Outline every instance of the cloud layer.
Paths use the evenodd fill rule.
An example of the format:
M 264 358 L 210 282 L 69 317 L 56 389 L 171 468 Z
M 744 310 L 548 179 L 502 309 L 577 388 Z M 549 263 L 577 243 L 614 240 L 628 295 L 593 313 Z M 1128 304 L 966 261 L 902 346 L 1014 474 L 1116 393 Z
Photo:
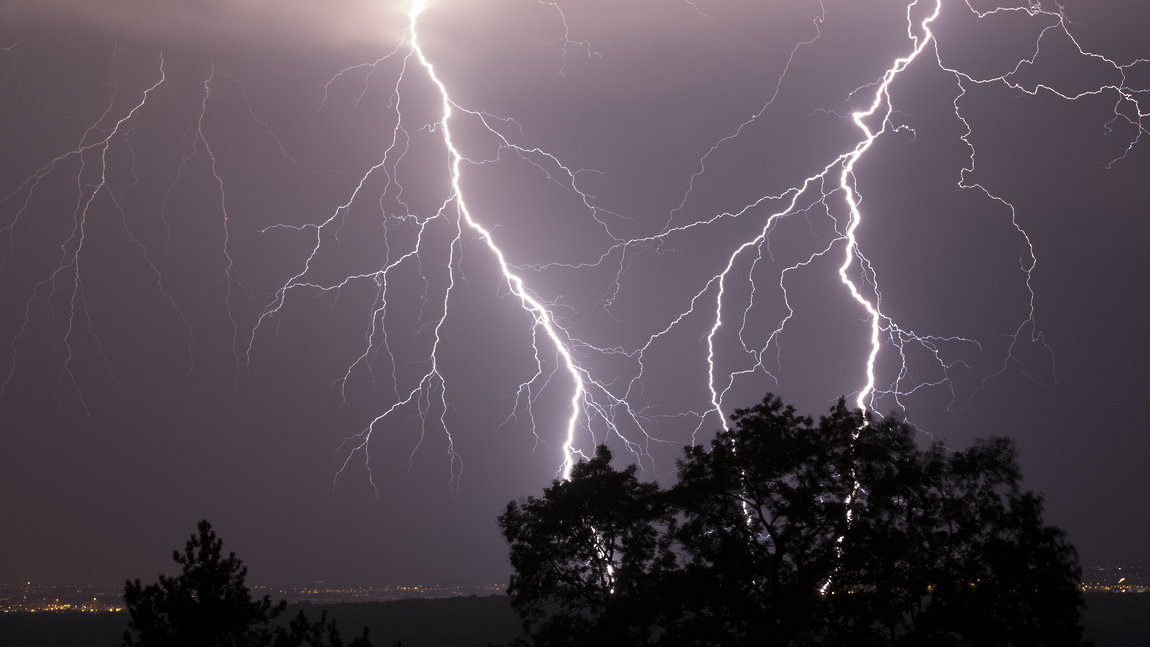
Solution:
M 0 20 L 8 25 L 69 22 L 94 25 L 118 37 L 167 44 L 256 44 L 262 46 L 310 46 L 341 47 L 397 42 L 405 25 L 406 3 L 388 3 L 377 0 L 342 0 L 338 2 L 321 2 L 302 0 L 15 0 L 0 7 Z

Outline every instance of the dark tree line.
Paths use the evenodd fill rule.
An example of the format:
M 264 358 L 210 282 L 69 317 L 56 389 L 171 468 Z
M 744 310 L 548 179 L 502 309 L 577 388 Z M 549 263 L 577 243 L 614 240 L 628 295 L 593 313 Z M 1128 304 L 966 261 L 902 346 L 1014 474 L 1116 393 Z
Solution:
M 569 481 L 556 481 L 539 497 L 510 503 L 498 523 L 511 548 L 512 575 L 508 591 L 534 645 L 913 645 L 1046 646 L 1082 644 L 1078 556 L 1061 531 L 1042 522 L 1042 497 L 1022 490 L 1016 449 L 1009 439 L 995 438 L 954 453 L 935 443 L 923 451 L 915 444 L 913 427 L 892 417 L 883 419 L 850 410 L 842 400 L 816 423 L 769 394 L 757 407 L 735 411 L 732 430 L 718 433 L 709 448 L 689 446 L 678 464 L 679 481 L 668 489 L 638 480 L 634 465 L 616 471 L 606 446 L 575 467 Z
M 273 605 L 269 596 L 254 599 L 245 583 L 247 569 L 233 551 L 224 558 L 221 540 L 216 535 L 208 521 L 202 520 L 182 551 L 173 551 L 173 558 L 181 567 L 181 575 L 173 577 L 160 575 L 157 583 L 142 585 L 139 579 L 125 582 L 124 600 L 130 616 L 129 630 L 124 633 L 124 647 L 343 647 L 344 644 L 334 621 L 328 621 L 325 612 L 313 623 L 302 611 L 284 627 L 270 624 L 287 608 L 286 600 Z M 372 647 L 366 627 L 361 636 L 348 643 L 348 647 Z

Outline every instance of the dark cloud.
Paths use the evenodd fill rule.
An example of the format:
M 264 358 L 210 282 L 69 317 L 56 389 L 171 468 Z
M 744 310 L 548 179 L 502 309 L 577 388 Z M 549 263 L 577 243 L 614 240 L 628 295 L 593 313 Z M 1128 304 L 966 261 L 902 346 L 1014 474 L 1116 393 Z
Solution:
M 207 45 L 290 48 L 303 47 L 395 46 L 406 24 L 406 8 L 397 4 L 367 0 L 347 0 L 331 3 L 302 0 L 13 0 L 0 9 L 0 18 L 10 27 L 50 23 L 76 23 L 94 26 L 116 37 L 163 45 L 203 46 Z

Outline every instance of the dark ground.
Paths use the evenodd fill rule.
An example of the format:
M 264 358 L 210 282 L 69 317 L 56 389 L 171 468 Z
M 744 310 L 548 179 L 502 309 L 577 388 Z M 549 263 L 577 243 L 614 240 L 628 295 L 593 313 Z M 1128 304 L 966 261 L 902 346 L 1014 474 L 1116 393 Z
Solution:
M 323 609 L 336 620 L 345 640 L 356 637 L 363 626 L 369 626 L 371 641 L 378 647 L 391 647 L 398 639 L 406 647 L 482 647 L 490 643 L 508 642 L 520 634 L 520 624 L 505 596 L 478 597 L 321 605 L 291 605 L 285 617 L 292 617 L 301 609 L 307 610 L 309 618 L 317 619 Z M 128 621 L 125 614 L 40 614 L 0 614 L 0 644 L 4 647 L 113 647 L 118 644 Z M 1095 647 L 1150 647 L 1150 594 L 1086 593 L 1088 607 L 1084 615 L 1087 637 L 1095 641 Z
M 1085 593 L 1087 608 L 1084 614 L 1086 637 L 1092 639 L 1097 647 L 1150 647 L 1150 593 Z
M 480 647 L 492 643 L 508 642 L 520 635 L 521 624 L 505 596 L 402 600 L 389 602 L 348 603 L 328 605 L 291 604 L 282 617 L 285 622 L 303 609 L 310 620 L 317 620 L 322 611 L 327 611 L 329 618 L 335 619 L 345 642 L 357 637 L 364 626 L 369 628 L 369 636 L 376 647 L 391 647 L 398 640 L 406 647 Z M 119 645 L 128 620 L 126 614 L 89 614 L 21 613 L 0 615 L 0 647 L 113 647 Z

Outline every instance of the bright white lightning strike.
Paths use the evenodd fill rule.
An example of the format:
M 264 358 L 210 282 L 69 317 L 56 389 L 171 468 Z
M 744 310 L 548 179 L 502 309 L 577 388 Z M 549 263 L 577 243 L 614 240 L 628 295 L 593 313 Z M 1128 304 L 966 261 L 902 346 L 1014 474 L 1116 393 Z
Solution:
M 563 366 L 573 381 L 574 385 L 571 401 L 572 412 L 568 424 L 563 447 L 564 458 L 562 472 L 564 478 L 568 477 L 575 461 L 575 429 L 581 416 L 581 404 L 585 394 L 582 371 L 575 363 L 565 342 L 560 336 L 549 312 L 542 303 L 528 292 L 522 278 L 513 273 L 501 249 L 496 245 L 492 233 L 476 222 L 468 209 L 460 182 L 460 168 L 463 158 L 455 146 L 451 135 L 450 124 L 453 108 L 447 89 L 437 75 L 420 44 L 417 28 L 420 16 L 426 8 L 427 2 L 417 2 L 410 15 L 411 47 L 442 97 L 442 126 L 444 143 L 450 152 L 451 178 L 453 197 L 459 213 L 469 227 L 479 234 L 498 261 L 499 267 L 512 292 L 529 312 L 561 357 Z
M 637 410 L 628 405 L 628 396 L 632 388 L 642 384 L 645 354 L 656 341 L 685 319 L 694 314 L 697 303 L 713 290 L 715 302 L 713 322 L 707 335 L 707 363 L 709 370 L 710 407 L 722 425 L 726 425 L 725 395 L 739 376 L 765 369 L 762 363 L 762 356 L 766 348 L 751 352 L 754 358 L 753 365 L 730 373 L 721 379 L 714 360 L 717 333 L 723 325 L 724 287 L 740 255 L 752 249 L 758 249 L 761 258 L 763 244 L 768 240 L 772 225 L 779 219 L 812 208 L 813 204 L 801 205 L 800 201 L 813 187 L 826 185 L 837 169 L 837 178 L 830 192 L 820 188 L 817 201 L 824 202 L 835 193 L 840 193 L 847 210 L 846 227 L 840 231 L 840 236 L 803 263 L 785 268 L 780 275 L 780 284 L 783 294 L 787 295 L 786 275 L 818 257 L 832 253 L 838 245 L 842 250 L 842 261 L 838 269 L 838 276 L 851 297 L 865 312 L 869 328 L 869 350 L 863 371 L 863 385 L 856 390 L 855 405 L 865 410 L 872 408 L 876 398 L 876 361 L 882 348 L 884 334 L 900 355 L 902 368 L 899 376 L 891 386 L 884 389 L 880 393 L 893 395 L 898 402 L 898 397 L 925 385 L 915 382 L 908 391 L 900 385 L 907 376 L 907 359 L 903 351 L 904 345 L 910 343 L 918 344 L 935 356 L 944 373 L 947 365 L 939 356 L 938 343 L 942 341 L 957 341 L 970 344 L 977 343 L 972 340 L 953 337 L 943 338 L 919 335 L 901 327 L 881 310 L 881 299 L 876 277 L 858 243 L 855 233 L 864 220 L 854 182 L 854 171 L 874 142 L 884 134 L 896 129 L 890 121 L 895 108 L 890 89 L 895 79 L 933 45 L 934 37 L 930 27 L 940 14 L 943 4 L 939 0 L 934 3 L 933 12 L 916 23 L 912 14 L 920 2 L 911 2 L 906 12 L 908 42 L 912 47 L 908 54 L 895 60 L 879 80 L 859 89 L 872 97 L 867 109 L 851 113 L 850 118 L 861 134 L 861 139 L 814 175 L 807 178 L 801 186 L 793 187 L 776 196 L 764 196 L 737 213 L 718 214 L 707 220 L 673 227 L 670 221 L 660 234 L 636 239 L 623 239 L 611 233 L 615 244 L 597 259 L 575 267 L 596 267 L 610 261 L 612 254 L 618 253 L 621 268 L 630 250 L 665 241 L 676 234 L 730 217 L 747 217 L 746 213 L 761 203 L 790 197 L 785 208 L 767 217 L 759 236 L 736 247 L 722 271 L 705 282 L 690 300 L 689 308 L 649 337 L 647 343 L 634 350 L 606 349 L 579 342 L 556 324 L 547 304 L 535 295 L 496 242 L 491 230 L 478 222 L 468 207 L 461 182 L 462 166 L 465 159 L 453 143 L 451 120 L 457 109 L 481 120 L 485 129 L 498 137 L 505 146 L 512 147 L 510 143 L 492 127 L 482 113 L 461 108 L 451 100 L 449 90 L 436 73 L 435 67 L 422 47 L 419 38 L 419 21 L 428 3 L 418 3 L 409 15 L 410 47 L 431 79 L 442 101 L 442 116 L 438 126 L 442 131 L 443 143 L 450 153 L 451 200 L 466 226 L 478 233 L 496 259 L 504 279 L 547 342 L 553 346 L 560 359 L 560 364 L 573 385 L 569 404 L 571 411 L 563 438 L 563 466 L 560 473 L 568 475 L 575 456 L 579 455 L 576 435 L 580 424 L 592 424 L 584 412 L 588 409 L 596 410 L 610 429 L 623 438 L 638 458 L 642 460 L 640 445 L 629 442 L 621 431 L 612 422 L 612 418 L 607 412 L 621 404 L 631 413 L 630 418 L 638 429 L 643 430 L 642 417 L 633 413 Z M 621 394 L 613 395 L 610 385 L 597 381 L 590 370 L 577 363 L 573 355 L 573 344 L 594 352 L 620 354 L 635 360 L 638 370 Z M 396 407 L 410 402 L 421 391 L 417 389 L 378 418 L 358 437 L 359 441 L 355 449 L 366 449 L 374 425 L 393 413 Z M 799 43 L 791 53 L 791 61 L 801 47 L 812 44 L 818 37 L 818 28 L 824 17 L 820 14 L 814 23 L 816 34 L 814 38 Z M 433 348 L 432 355 L 432 370 L 424 378 L 420 388 L 433 378 L 441 381 L 442 377 L 437 372 Z M 751 122 L 744 122 L 734 133 L 715 144 L 707 154 L 711 154 L 725 142 L 737 137 L 744 126 Z M 1016 338 L 1028 324 L 1033 326 L 1033 291 L 1031 291 L 1031 311 L 1028 319 L 1021 324 L 1015 334 Z M 776 344 L 787 323 L 789 314 L 769 337 Z M 778 93 L 783 81 L 781 76 L 773 96 L 763 108 L 751 120 L 761 117 Z M 588 386 L 593 385 L 597 393 L 607 396 L 610 401 L 600 406 Z M 693 177 L 682 204 L 689 198 L 694 181 L 706 169 L 701 159 L 700 170 Z M 700 430 L 705 420 L 713 418 L 703 413 L 692 414 L 697 420 L 695 431 Z M 542 374 L 538 338 L 533 337 L 537 362 L 541 369 L 532 382 Z M 623 279 L 623 269 L 615 275 L 615 293 Z M 992 199 L 1007 205 L 1013 213 L 1013 207 L 988 191 L 982 190 Z M 861 279 L 850 276 L 856 265 L 861 265 Z M 444 295 L 443 313 L 446 317 L 450 288 Z M 959 82 L 970 77 L 949 69 Z M 880 114 L 879 127 L 875 128 L 867 123 Z M 566 18 L 563 16 L 564 40 L 566 44 L 568 30 Z M 1034 265 L 1032 261 L 1025 269 L 1029 287 L 1029 277 Z M 575 175 L 559 164 L 571 179 L 573 189 Z M 1029 239 L 1023 231 L 1015 225 L 1029 248 Z M 956 98 L 955 115 L 962 121 Z M 557 4 L 548 2 L 547 5 L 562 13 Z M 752 305 L 748 304 L 744 312 L 744 321 Z M 590 207 L 587 196 L 581 193 L 584 203 Z M 534 266 L 538 271 L 553 266 Z M 608 306 L 615 297 L 613 293 L 607 300 Z M 1031 8 L 1031 16 L 1041 10 Z M 945 69 L 941 60 L 936 57 L 936 62 Z M 865 281 L 866 295 L 860 281 Z M 525 390 L 531 381 L 520 386 Z M 1009 82 L 1003 77 L 995 81 Z M 451 244 L 458 243 L 458 236 Z M 436 326 L 443 324 L 441 318 Z M 446 425 L 441 417 L 440 424 Z M 446 388 L 441 382 L 440 389 Z M 452 456 L 453 464 L 457 457 Z
M 906 40 L 882 73 L 858 86 L 846 100 L 855 108 L 838 116 L 851 126 L 850 137 L 822 159 L 796 161 L 798 183 L 776 187 L 777 178 L 764 177 L 756 197 L 731 210 L 689 214 L 699 183 L 715 172 L 709 164 L 769 116 L 779 95 L 786 95 L 797 58 L 818 45 L 828 18 L 821 2 L 809 33 L 801 34 L 760 109 L 701 152 L 694 174 L 678 178 L 682 201 L 668 213 L 622 213 L 583 185 L 603 173 L 567 164 L 559 153 L 521 142 L 529 137 L 512 117 L 494 115 L 458 98 L 428 36 L 436 26 L 426 0 L 411 5 L 402 42 L 377 61 L 344 68 L 323 86 L 322 111 L 336 82 L 366 70 L 370 74 L 354 104 L 359 107 L 372 75 L 394 65 L 386 119 L 395 119 L 381 156 L 354 181 L 338 206 L 315 224 L 266 226 L 312 236 L 307 257 L 256 317 L 247 346 L 247 360 L 296 294 L 340 294 L 352 284 L 373 286 L 375 296 L 363 344 L 336 381 L 346 400 L 348 383 L 363 371 L 390 384 L 395 400 L 343 445 L 341 472 L 355 459 L 364 459 L 371 479 L 371 438 L 405 411 L 417 413 L 422 437 L 429 431 L 445 433 L 452 488 L 458 488 L 464 457 L 456 450 L 447 414 L 456 385 L 444 369 L 445 329 L 466 279 L 459 264 L 466 241 L 479 240 L 523 315 L 511 325 L 526 326 L 534 367 L 518 385 L 508 419 L 523 415 L 544 445 L 553 433 L 538 427 L 533 406 L 543 390 L 562 390 L 564 427 L 556 434 L 563 477 L 591 444 L 615 437 L 646 467 L 653 467 L 650 447 L 725 424 L 738 388 L 754 379 L 784 386 L 781 351 L 794 327 L 792 298 L 801 291 L 793 278 L 817 263 L 833 262 L 841 292 L 827 297 L 843 301 L 866 327 L 866 351 L 852 396 L 856 406 L 869 410 L 929 388 L 949 389 L 953 405 L 959 398 L 951 384 L 951 368 L 966 364 L 964 349 L 982 349 L 973 336 L 916 333 L 884 307 L 878 274 L 858 236 L 867 224 L 866 189 L 856 176 L 879 140 L 913 128 L 899 125 L 899 85 L 913 66 L 933 66 L 954 81 L 953 119 L 962 124 L 969 162 L 955 170 L 955 189 L 976 193 L 996 211 L 1006 212 L 1021 247 L 1020 276 L 1029 301 L 1000 366 L 983 377 L 982 384 L 1017 364 L 1016 347 L 1026 340 L 1041 343 L 1031 279 L 1038 261 L 1012 204 L 974 178 L 975 146 L 961 102 L 974 85 L 999 85 L 1025 95 L 1047 94 L 1064 102 L 1102 95 L 1115 97 L 1114 117 L 1105 128 L 1131 127 L 1135 133 L 1109 165 L 1123 160 L 1146 134 L 1142 93 L 1126 80 L 1145 59 L 1122 64 L 1080 47 L 1062 10 L 1034 5 L 978 11 L 969 3 L 947 2 L 946 11 L 967 12 L 981 22 L 1008 13 L 1043 22 L 1030 53 L 999 76 L 978 76 L 948 62 L 933 28 L 947 17 L 942 0 L 914 0 L 906 6 Z M 573 198 L 604 243 L 572 261 L 543 263 L 516 257 L 512 231 L 468 193 L 467 173 L 505 160 L 504 155 L 530 166 Z M 580 319 L 581 311 L 549 286 L 547 273 L 601 272 L 611 277 L 598 304 L 613 320 L 633 277 L 633 266 L 646 255 L 684 248 L 736 222 L 753 234 L 723 240 L 718 262 L 676 289 L 680 299 L 672 316 L 644 323 L 637 342 L 605 340 Z M 68 161 L 79 160 L 75 235 L 62 244 L 56 269 L 28 296 L 28 310 L 65 275 L 72 279 L 70 318 L 86 316 L 80 267 L 85 220 L 97 195 L 116 199 L 130 188 L 108 189 L 109 146 L 128 139 L 125 130 L 165 81 L 162 61 L 159 81 L 146 90 L 132 109 L 113 118 L 112 104 L 73 148 L 49 162 L 0 203 L 18 206 L 0 225 L 0 233 L 12 236 L 36 196 L 38 183 Z M 405 248 L 386 236 L 378 267 L 330 279 L 318 268 L 355 208 L 378 197 L 383 224 L 411 238 Z M 194 135 L 168 193 L 200 152 L 212 183 L 214 216 L 222 219 L 228 313 L 233 333 L 244 324 L 231 316 L 231 232 L 242 225 L 227 200 L 221 149 L 208 138 L 209 87 L 218 72 L 215 67 L 204 79 Z M 1112 71 L 1115 78 L 1076 92 L 1016 80 L 1054 37 L 1069 42 L 1078 55 Z M 677 378 L 699 391 L 695 400 L 670 403 L 646 396 L 656 356 L 688 329 L 704 355 Z M 398 349 L 409 332 L 392 328 L 396 287 L 415 273 L 423 282 L 418 333 L 430 338 L 412 380 L 400 375 Z M 437 140 L 445 189 L 431 201 L 437 209 L 413 208 L 403 169 L 418 140 Z M 802 216 L 833 232 L 771 274 L 772 285 L 761 276 L 772 262 L 772 234 L 782 221 Z M 538 5 L 553 16 L 561 49 L 555 84 L 577 73 L 569 55 L 603 61 L 594 42 L 576 34 L 558 2 L 539 0 Z M 468 137 L 476 133 L 493 143 L 499 152 L 483 160 L 469 154 Z M 685 2 L 701 25 L 715 22 L 717 13 L 702 2 Z M 430 120 L 416 116 L 420 92 L 434 94 L 436 109 Z M 776 296 L 782 316 L 764 326 L 759 310 Z M 912 372 L 911 352 L 926 356 L 932 378 Z M 11 360 L 0 396 L 14 375 L 20 329 L 10 348 Z M 74 381 L 69 365 L 73 332 L 70 325 L 63 344 L 69 353 L 64 375 Z M 390 361 L 390 375 L 375 375 L 374 358 Z M 101 168 L 98 182 L 80 178 L 93 163 Z M 659 224 L 638 235 L 636 222 Z

